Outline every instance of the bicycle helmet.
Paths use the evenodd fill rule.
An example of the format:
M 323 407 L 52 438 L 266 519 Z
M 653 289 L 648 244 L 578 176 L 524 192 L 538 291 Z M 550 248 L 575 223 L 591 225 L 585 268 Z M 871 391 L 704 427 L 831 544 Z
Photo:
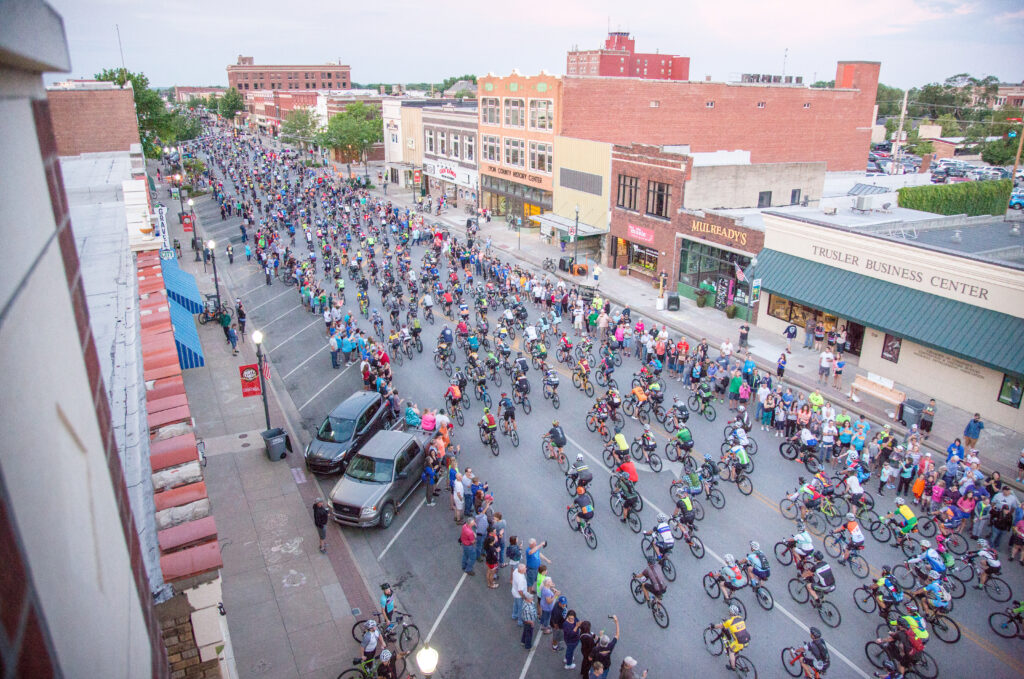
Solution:
M 848 512 L 845 517 L 847 521 L 853 521 L 855 520 L 855 516 L 852 512 Z
M 377 625 L 376 621 L 371 619 L 365 622 L 365 626 L 367 630 L 372 630 L 376 629 Z
M 798 484 L 803 485 L 807 482 L 806 481 L 805 477 L 801 476 L 799 477 L 798 478 Z
M 739 407 L 738 405 L 737 412 L 740 413 L 744 413 L 746 410 L 745 406 L 741 405 Z
M 483 409 L 483 413 L 487 415 L 490 411 L 489 407 L 484 407 Z
M 885 575 L 891 575 L 892 567 L 888 565 L 883 565 L 881 569 L 882 574 Z
M 648 424 L 643 424 L 645 433 L 650 431 L 650 425 Z
M 450 379 L 450 384 L 453 385 L 457 385 L 459 382 L 458 378 L 452 377 Z
M 986 540 L 988 539 L 980 538 L 977 540 L 977 544 L 979 548 L 988 548 L 990 543 Z
M 578 486 L 576 491 L 578 495 L 582 495 L 586 492 L 584 487 L 580 486 Z
M 941 576 L 938 571 L 937 571 L 933 569 L 929 571 L 928 576 L 930 580 L 939 580 Z
M 658 524 L 662 523 L 667 522 L 669 517 L 664 513 L 662 512 L 657 515 L 656 520 Z
M 734 567 L 736 564 L 735 557 L 731 554 L 724 554 L 724 560 L 727 566 Z
M 505 398 L 507 396 L 507 392 L 501 392 L 500 396 L 501 398 Z
M 390 650 L 385 649 L 381 652 L 380 657 L 380 661 L 385 663 L 391 660 L 392 654 Z
M 391 585 L 386 582 L 380 585 L 381 590 L 386 592 L 387 590 L 391 589 Z
M 628 480 L 629 476 L 628 472 L 624 471 L 620 472 L 619 472 L 618 476 L 623 479 Z
M 730 605 L 728 610 L 729 610 L 730 615 L 735 616 L 737 616 L 741 614 L 741 612 L 738 606 L 734 604 L 733 604 L 731 605 Z
M 906 505 L 905 504 L 904 498 L 900 497 L 896 497 L 898 498 L 895 498 L 894 503 L 898 506 Z
M 920 547 L 926 550 L 930 548 L 931 544 L 929 540 L 921 540 L 919 544 L 920 544 Z
M 918 611 L 918 605 L 912 601 L 908 601 L 905 605 L 906 610 L 910 613 L 914 613 Z
M 552 421 L 552 426 L 555 427 L 559 426 L 559 420 L 556 419 Z
M 517 357 L 521 357 L 523 356 L 523 352 L 521 351 L 517 351 Z
M 760 550 L 760 546 L 758 542 L 753 540 L 752 539 L 749 543 L 749 547 L 752 551 L 756 551 L 755 552 Z
M 704 459 L 709 462 L 712 461 L 712 458 L 710 454 L 706 453 L 704 455 Z
M 578 463 L 583 461 L 583 455 L 580 453 L 578 453 L 576 457 L 576 462 Z
M 816 562 L 820 562 L 824 560 L 824 556 L 822 552 L 817 550 L 813 553 L 813 557 Z
M 820 630 L 816 627 L 810 627 L 809 632 L 813 640 L 814 639 L 820 639 L 822 635 Z

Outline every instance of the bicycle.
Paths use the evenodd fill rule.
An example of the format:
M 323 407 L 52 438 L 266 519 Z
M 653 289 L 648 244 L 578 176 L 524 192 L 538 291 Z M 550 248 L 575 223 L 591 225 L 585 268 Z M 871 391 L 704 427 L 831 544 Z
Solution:
M 637 419 L 643 424 L 648 424 L 650 421 L 651 410 L 650 403 L 650 399 L 637 403 L 632 396 L 623 402 L 623 411 L 628 415 Z
M 542 389 L 542 395 L 545 400 L 550 400 L 554 409 L 559 409 L 560 405 L 560 399 L 557 392 L 557 386 L 544 382 Z
M 697 494 L 702 494 L 707 498 L 711 505 L 717 509 L 723 509 L 726 503 L 726 498 L 720 489 L 716 488 L 718 482 L 717 478 L 705 479 L 702 478 L 702 488 Z M 682 480 L 673 480 L 670 486 L 670 495 L 675 502 L 683 493 L 690 494 L 694 505 L 694 511 L 696 520 L 703 520 L 705 514 L 703 506 L 697 498 L 691 496 L 696 495 L 690 492 L 688 483 Z
M 937 664 L 934 659 L 928 652 L 923 650 L 915 655 L 911 661 L 911 665 L 904 677 L 915 674 L 922 679 L 937 679 L 939 672 Z M 865 643 L 865 654 L 871 664 L 878 669 L 892 669 L 894 665 L 885 644 L 873 640 Z
M 802 677 L 805 679 L 821 679 L 822 674 L 813 668 L 809 671 L 803 666 L 802 661 L 805 656 L 805 650 L 802 648 L 787 647 L 782 650 L 781 655 L 781 661 L 784 668 L 790 676 L 798 678 Z
M 725 649 L 724 644 L 722 640 L 725 634 L 724 630 L 716 629 L 715 624 L 712 623 L 704 630 L 703 637 L 706 650 L 712 655 L 716 657 L 722 655 Z M 753 679 L 757 679 L 757 672 L 753 663 L 744 655 L 737 653 L 735 656 L 735 670 L 738 676 Z
M 612 510 L 615 516 L 620 517 L 623 515 L 625 501 L 621 490 L 615 488 L 611 494 L 609 502 Z M 638 500 L 637 506 L 632 509 L 627 518 L 626 522 L 630 529 L 635 533 L 640 533 L 642 529 L 642 523 L 639 514 L 642 506 Z
M 811 605 L 816 609 L 820 619 L 828 626 L 834 628 L 838 627 L 841 622 L 841 614 L 836 606 L 825 598 L 826 591 L 812 584 L 818 596 L 817 602 Z M 791 578 L 788 583 L 787 588 L 791 597 L 795 601 L 800 604 L 808 603 L 811 597 L 805 586 L 805 581 L 800 578 Z
M 354 659 L 353 663 L 354 667 L 346 670 L 339 675 L 337 679 L 376 679 L 378 676 L 378 670 L 381 664 L 378 656 L 370 659 L 363 660 L 359 658 Z M 396 672 L 396 676 L 405 676 L 406 664 L 402 653 L 394 653 L 393 660 Z
M 630 452 L 634 460 L 638 462 L 646 461 L 653 472 L 658 473 L 663 469 L 663 464 L 660 457 L 655 450 L 656 446 L 651 436 L 651 446 L 646 446 L 643 442 L 641 439 L 637 439 L 632 442 L 630 448 Z
M 1022 613 L 1022 608 L 1021 603 L 1014 601 L 1014 607 L 1007 608 L 1004 612 L 996 612 L 991 614 L 988 619 L 990 628 L 999 636 L 1006 639 L 1017 638 L 1024 639 L 1024 613 Z
M 808 448 L 802 445 L 797 445 L 798 436 L 780 443 L 779 448 L 780 453 L 783 458 L 789 460 L 795 460 L 799 457 L 799 461 L 803 463 L 808 472 L 815 474 L 822 471 L 822 467 L 814 449 Z
M 692 393 L 687 400 L 687 405 L 690 411 L 700 414 L 709 422 L 715 421 L 717 415 L 717 411 L 710 401 L 703 401 L 696 393 Z
M 704 575 L 702 583 L 704 591 L 711 599 L 716 600 L 722 595 L 722 575 L 714 570 Z M 762 609 L 768 611 L 774 607 L 774 597 L 768 588 L 762 582 L 755 585 L 749 583 L 755 595 L 755 600 Z M 738 590 L 747 588 L 748 584 L 741 587 L 731 589 L 730 597 L 726 600 L 726 604 L 736 604 L 740 610 L 742 619 L 747 619 L 747 613 L 745 604 L 737 595 Z
M 937 637 L 941 641 L 947 644 L 953 644 L 959 641 L 962 633 L 958 623 L 948 614 L 951 610 L 952 600 L 949 608 L 938 610 L 932 609 L 928 614 L 924 615 L 926 621 L 932 634 Z M 918 601 L 919 605 L 923 595 L 911 596 Z M 889 616 L 897 615 L 894 611 Z M 922 614 L 925 609 L 921 608 Z
M 219 322 L 220 317 L 226 313 L 230 318 L 233 314 L 233 310 L 231 306 L 224 302 L 218 307 L 215 300 L 216 295 L 207 295 L 206 303 L 203 310 L 198 316 L 198 321 L 202 326 L 211 321 Z
M 502 434 L 508 436 L 511 440 L 514 447 L 518 447 L 520 442 L 519 434 L 516 428 L 508 423 L 509 422 L 502 417 L 499 421 L 499 428 Z
M 733 474 L 734 465 L 739 464 L 729 460 L 722 460 L 718 462 L 719 478 L 723 481 L 736 484 L 740 493 L 747 496 L 751 495 L 753 491 L 753 485 L 749 475 L 738 470 L 743 466 L 736 468 L 735 478 Z
M 597 547 L 597 538 L 591 525 L 588 520 L 579 518 L 580 510 L 578 504 L 572 504 L 567 507 L 567 513 L 566 517 L 571 529 L 582 533 L 588 547 L 594 551 Z
M 592 397 L 594 393 L 594 388 L 589 379 L 589 375 L 579 370 L 573 372 L 572 379 L 573 385 L 578 389 L 582 390 L 588 397 Z
M 532 406 L 529 399 L 525 394 L 521 394 L 518 390 L 513 390 L 513 402 L 517 404 L 521 404 L 523 409 L 524 413 L 529 414 L 532 410 Z
M 824 535 L 827 525 L 824 515 L 815 509 L 807 511 L 803 519 L 811 533 L 818 536 Z M 787 519 L 794 520 L 800 515 L 800 508 L 803 504 L 801 500 L 792 500 L 788 495 L 779 501 L 779 508 L 782 515 Z M 796 492 L 795 489 L 790 495 Z
M 382 611 L 374 610 L 371 615 L 376 621 L 386 643 L 396 643 L 401 651 L 407 653 L 412 652 L 418 645 L 421 637 L 418 627 L 410 622 L 412 618 L 411 614 L 394 609 L 390 615 L 391 621 L 384 626 Z M 365 618 L 354 623 L 351 631 L 353 637 L 357 642 L 361 642 L 363 638 L 362 633 L 365 623 L 372 618 Z
M 586 427 L 592 432 L 597 432 L 605 442 L 610 441 L 612 434 L 606 425 L 604 419 L 608 416 L 591 410 L 587 413 L 586 420 Z
M 974 576 L 978 574 L 980 582 L 981 567 L 973 561 L 976 557 L 961 556 L 957 559 L 957 563 L 946 572 L 951 576 L 965 585 L 973 580 Z M 989 575 L 984 584 L 984 592 L 995 602 L 1002 603 L 1012 600 L 1012 591 L 1009 585 L 1002 579 L 994 575 Z
M 649 593 L 645 596 L 644 587 L 639 578 L 641 574 L 633 573 L 630 582 L 630 590 L 635 601 L 639 604 L 646 603 L 651 612 L 657 625 L 665 630 L 671 624 L 667 610 L 661 602 L 660 597 Z
M 568 473 L 569 465 L 568 459 L 564 452 L 552 444 L 549 437 L 546 434 L 542 439 L 541 450 L 546 459 L 555 459 L 558 465 L 564 473 Z
M 869 575 L 870 569 L 867 560 L 857 552 L 851 551 L 849 557 L 844 561 L 837 561 L 841 564 L 848 565 L 855 576 L 860 579 L 864 579 Z M 827 553 L 834 558 L 838 559 L 843 552 L 845 547 L 851 543 L 845 535 L 837 535 L 833 533 L 829 533 L 824 539 L 824 546 Z
M 892 573 L 895 580 L 902 589 L 909 590 L 921 583 L 927 582 L 926 577 L 927 571 L 921 571 L 917 567 L 912 568 L 908 561 L 894 567 Z M 954 600 L 965 597 L 966 589 L 964 581 L 953 575 L 948 568 L 945 573 L 941 574 L 940 581 Z
M 667 459 L 674 462 L 681 462 L 685 473 L 691 473 L 697 469 L 697 461 L 689 454 L 693 447 L 693 442 L 684 443 L 677 438 L 671 438 L 665 445 L 663 450 Z
M 491 407 L 492 401 L 485 384 L 477 383 L 474 390 L 475 399 L 483 403 L 483 405 L 489 408 Z
M 482 443 L 490 448 L 493 456 L 498 456 L 500 451 L 498 442 L 494 433 L 494 430 L 490 430 L 481 425 L 478 425 L 478 429 L 479 437 Z

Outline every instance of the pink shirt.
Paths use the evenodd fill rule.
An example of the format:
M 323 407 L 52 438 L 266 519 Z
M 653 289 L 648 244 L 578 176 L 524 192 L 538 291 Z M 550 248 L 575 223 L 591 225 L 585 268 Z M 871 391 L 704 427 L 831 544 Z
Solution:
M 425 431 L 434 431 L 436 424 L 436 419 L 434 413 L 429 412 L 423 416 L 421 422 L 421 429 Z
M 932 490 L 931 498 L 933 502 L 939 502 L 941 501 L 946 489 L 938 485 L 935 485 Z

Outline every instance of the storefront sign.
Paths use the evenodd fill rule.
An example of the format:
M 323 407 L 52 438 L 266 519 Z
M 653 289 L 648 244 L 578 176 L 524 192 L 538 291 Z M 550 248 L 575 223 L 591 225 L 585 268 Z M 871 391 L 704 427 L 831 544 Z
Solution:
M 262 394 L 259 376 L 258 365 L 256 364 L 239 366 L 241 384 L 243 397 L 258 396 Z
M 438 176 L 443 179 L 453 182 L 457 181 L 457 172 L 453 169 L 449 167 L 443 166 L 439 166 L 437 170 Z
M 696 234 L 703 233 L 716 235 L 740 246 L 745 246 L 747 243 L 747 233 L 742 229 L 730 227 L 725 227 L 707 222 L 694 220 L 690 223 L 691 232 Z
M 915 346 L 912 352 L 915 356 L 948 368 L 955 369 L 965 375 L 980 379 L 984 379 L 984 375 L 977 365 L 956 357 L 941 352 L 930 348 Z
M 504 177 L 510 177 L 516 180 L 521 180 L 536 184 L 543 184 L 545 180 L 544 177 L 516 170 L 512 170 L 494 165 L 487 165 L 483 168 L 489 173 Z
M 417 169 L 413 171 L 413 178 L 414 184 L 419 185 L 421 182 L 421 170 Z
M 629 223 L 628 226 L 628 236 L 630 240 L 653 244 L 655 235 L 653 230 L 642 227 Z

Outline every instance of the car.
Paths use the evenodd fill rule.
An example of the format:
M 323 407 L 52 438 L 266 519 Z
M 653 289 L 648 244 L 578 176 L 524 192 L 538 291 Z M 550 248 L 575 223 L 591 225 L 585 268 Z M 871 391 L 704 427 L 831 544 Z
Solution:
M 866 173 L 869 175 L 886 174 L 886 171 L 880 166 L 876 163 L 871 162 L 867 164 Z
M 330 474 L 343 472 L 349 461 L 374 434 L 393 425 L 396 419 L 385 399 L 378 392 L 362 391 L 353 394 L 331 411 L 317 430 L 316 435 L 306 448 L 304 456 L 307 467 L 311 472 L 318 474 Z
M 1008 206 L 1012 209 L 1019 210 L 1024 209 L 1024 192 L 1013 193 Z
M 427 449 L 434 436 L 434 432 L 384 430 L 378 432 L 351 460 L 342 476 L 331 490 L 330 501 L 332 518 L 340 524 L 357 527 L 389 527 L 398 511 L 412 495 L 421 480 Z
M 948 175 L 947 171 L 942 168 L 937 168 L 931 171 L 931 183 L 937 184 L 942 183 L 946 183 Z

